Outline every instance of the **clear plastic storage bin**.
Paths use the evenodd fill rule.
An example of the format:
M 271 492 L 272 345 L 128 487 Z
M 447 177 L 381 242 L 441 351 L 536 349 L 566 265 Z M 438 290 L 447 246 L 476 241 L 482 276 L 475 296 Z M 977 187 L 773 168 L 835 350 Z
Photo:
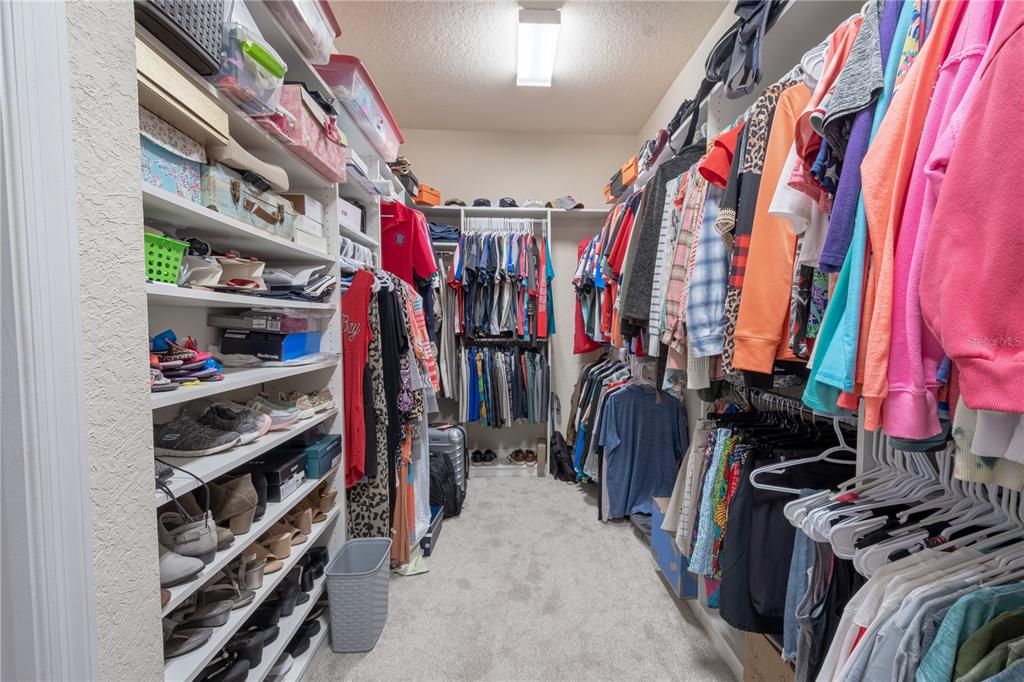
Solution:
M 301 54 L 313 64 L 328 64 L 333 50 L 334 33 L 317 0 L 279 0 L 267 3 L 268 7 L 278 20 L 282 27 L 294 41 Z
M 230 23 L 224 26 L 223 55 L 220 70 L 212 79 L 215 86 L 250 115 L 267 115 L 275 112 L 279 102 L 281 89 L 288 66 L 260 35 L 242 24 Z
M 404 141 L 399 128 L 383 97 L 360 60 L 354 57 L 345 55 L 332 55 L 328 64 L 315 67 L 323 79 L 353 118 L 386 163 L 396 161 L 399 146 Z

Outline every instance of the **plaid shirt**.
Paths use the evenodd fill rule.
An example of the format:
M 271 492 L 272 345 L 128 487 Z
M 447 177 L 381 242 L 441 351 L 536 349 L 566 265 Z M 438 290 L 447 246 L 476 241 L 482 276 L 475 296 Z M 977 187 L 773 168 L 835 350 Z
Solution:
M 706 193 L 707 183 L 698 172 L 689 173 L 684 203 L 683 217 L 680 226 L 680 232 L 670 270 L 665 309 L 665 330 L 661 341 L 667 344 L 676 346 L 678 334 L 685 308 L 681 306 L 683 299 L 690 261 L 690 254 L 695 235 L 699 230 L 702 210 Z
M 712 185 L 707 194 L 701 232 L 697 246 L 695 262 L 689 284 L 685 312 L 687 335 L 694 357 L 704 357 L 721 354 L 724 335 L 724 318 L 729 258 L 725 244 L 712 227 L 717 217 L 722 190 Z

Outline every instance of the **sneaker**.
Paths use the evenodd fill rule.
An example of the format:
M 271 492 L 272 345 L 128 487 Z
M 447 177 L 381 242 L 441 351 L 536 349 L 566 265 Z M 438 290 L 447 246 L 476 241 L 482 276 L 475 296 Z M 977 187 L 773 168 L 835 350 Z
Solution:
M 208 407 L 199 419 L 200 423 L 219 430 L 237 432 L 240 437 L 240 444 L 244 445 L 252 442 L 268 431 L 270 418 L 262 414 L 257 415 L 247 408 L 239 408 L 222 404 L 213 404 Z
M 314 417 L 315 412 L 309 400 L 306 395 L 300 392 L 293 392 L 289 394 L 280 393 L 276 399 L 267 394 L 260 394 L 260 397 L 279 409 L 289 410 L 293 410 L 297 412 L 298 419 L 303 420 Z
M 332 394 L 329 388 L 325 388 L 315 393 L 312 393 L 307 396 L 315 412 L 320 413 L 327 411 L 335 407 L 335 402 Z
M 526 461 L 525 455 L 524 451 L 520 449 L 515 449 L 511 454 L 506 457 L 508 463 L 513 465 L 520 466 L 525 465 Z
M 535 467 L 537 464 L 537 454 L 532 450 L 526 450 L 524 453 L 524 465 Z
M 257 396 L 244 405 L 247 407 L 270 417 L 271 421 L 270 431 L 278 430 L 290 427 L 298 421 L 298 411 L 293 409 L 285 409 L 264 398 L 264 396 Z
M 271 428 L 272 424 L 270 417 L 259 410 L 255 410 L 243 405 L 226 400 L 204 398 L 187 403 L 180 412 L 201 421 L 202 417 L 215 406 L 237 413 L 241 413 L 253 420 L 258 428 L 258 435 L 246 441 L 246 434 L 241 432 L 238 428 L 230 429 L 239 432 L 243 439 L 242 444 L 253 441 L 257 437 L 265 435 Z M 216 424 L 209 424 L 217 428 Z
M 482 464 L 485 466 L 494 466 L 498 457 L 496 453 L 492 449 L 488 449 L 483 452 L 481 456 L 482 460 Z
M 473 450 L 470 456 L 471 464 L 473 466 L 480 466 L 484 464 L 483 457 L 483 453 L 479 450 Z
M 231 448 L 240 442 L 240 435 L 233 431 L 225 431 L 209 427 L 186 415 L 179 415 L 169 422 L 154 427 L 154 446 L 156 456 L 179 457 L 198 457 L 214 454 Z

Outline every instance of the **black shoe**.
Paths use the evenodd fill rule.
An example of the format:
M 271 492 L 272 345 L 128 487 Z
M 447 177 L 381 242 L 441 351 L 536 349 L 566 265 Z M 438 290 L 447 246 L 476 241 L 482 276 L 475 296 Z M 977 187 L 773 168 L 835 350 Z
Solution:
M 197 678 L 198 682 L 240 682 L 246 679 L 251 668 L 250 662 L 247 658 L 234 654 L 229 653 L 225 650 L 206 666 Z
M 482 460 L 482 464 L 486 466 L 491 466 L 495 464 L 498 456 L 493 450 L 489 449 L 483 452 L 481 456 Z
M 257 502 L 254 520 L 260 520 L 265 514 L 267 502 L 267 480 L 264 472 L 250 472 L 251 480 L 257 494 Z
M 483 464 L 483 453 L 479 450 L 473 450 L 470 456 L 471 464 L 472 465 L 478 466 Z
M 290 615 L 290 611 L 286 614 L 281 604 L 268 600 L 257 608 L 248 621 L 248 625 L 261 626 L 273 626 L 277 624 L 282 616 L 286 616 Z

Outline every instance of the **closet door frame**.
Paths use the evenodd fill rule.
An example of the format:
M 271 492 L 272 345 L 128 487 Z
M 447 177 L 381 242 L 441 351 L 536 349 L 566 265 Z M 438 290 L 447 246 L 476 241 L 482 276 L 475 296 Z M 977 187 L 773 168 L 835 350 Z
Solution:
M 70 74 L 67 18 L 63 2 L 0 2 L 0 151 L 2 166 L 0 293 L 4 358 L 2 373 L 2 474 L 0 478 L 0 519 L 4 548 L 0 562 L 0 627 L 3 631 L 0 679 L 98 679 L 98 651 L 93 572 L 91 507 L 86 434 L 85 388 L 82 364 L 78 242 L 75 180 L 72 154 Z

